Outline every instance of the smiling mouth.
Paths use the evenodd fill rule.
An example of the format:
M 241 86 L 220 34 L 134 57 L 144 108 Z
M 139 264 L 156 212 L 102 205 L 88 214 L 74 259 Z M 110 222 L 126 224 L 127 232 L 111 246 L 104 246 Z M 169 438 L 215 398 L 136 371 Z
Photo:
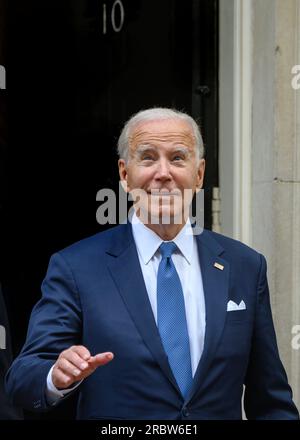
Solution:
M 151 191 L 147 191 L 148 194 L 152 196 L 177 196 L 181 194 L 180 191 L 165 191 L 153 190 Z

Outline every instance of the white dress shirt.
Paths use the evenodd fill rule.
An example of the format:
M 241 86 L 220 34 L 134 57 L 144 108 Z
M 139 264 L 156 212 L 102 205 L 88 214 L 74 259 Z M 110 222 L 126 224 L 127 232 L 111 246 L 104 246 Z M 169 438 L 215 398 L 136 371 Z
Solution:
M 196 239 L 192 232 L 192 228 L 189 220 L 178 234 L 172 241 L 177 245 L 178 251 L 173 253 L 172 258 L 181 282 L 184 298 L 190 347 L 192 371 L 193 377 L 197 368 L 203 350 L 205 330 L 205 305 L 203 285 Z M 148 295 L 156 323 L 157 323 L 157 276 L 158 268 L 161 258 L 159 248 L 163 240 L 155 233 L 141 222 L 134 213 L 132 220 L 132 229 L 135 242 L 138 251 L 138 255 Z
M 205 331 L 205 303 L 202 278 L 196 239 L 192 232 L 192 228 L 189 220 L 173 240 L 177 246 L 178 250 L 173 253 L 172 258 L 181 282 L 184 298 L 190 347 L 192 374 L 194 376 L 203 351 Z M 155 320 L 157 324 L 157 276 L 158 268 L 161 258 L 159 248 L 163 240 L 155 233 L 141 222 L 135 213 L 132 218 L 132 231 L 147 292 Z M 47 376 L 47 386 L 46 395 L 49 403 L 54 404 L 79 385 L 81 381 L 74 387 L 64 390 L 57 390 L 52 381 L 52 367 Z

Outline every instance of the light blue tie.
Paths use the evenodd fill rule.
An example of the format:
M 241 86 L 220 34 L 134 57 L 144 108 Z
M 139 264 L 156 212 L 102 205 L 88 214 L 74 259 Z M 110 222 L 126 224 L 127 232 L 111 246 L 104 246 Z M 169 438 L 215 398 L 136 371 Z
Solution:
M 181 283 L 177 272 L 171 257 L 172 254 L 177 247 L 174 242 L 163 242 L 160 247 L 160 250 L 162 258 L 158 268 L 157 285 L 157 317 L 158 327 L 162 342 L 172 371 L 183 396 L 186 397 L 191 387 L 193 381 L 192 374 L 190 351 L 183 293 Z

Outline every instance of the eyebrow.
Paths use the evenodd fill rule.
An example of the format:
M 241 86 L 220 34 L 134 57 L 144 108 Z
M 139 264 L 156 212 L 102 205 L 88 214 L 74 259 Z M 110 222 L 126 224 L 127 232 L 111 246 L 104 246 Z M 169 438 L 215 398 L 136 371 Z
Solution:
M 149 144 L 140 144 L 142 145 L 138 145 L 136 149 L 136 153 L 139 155 L 141 155 L 145 152 L 152 151 L 156 151 L 156 147 Z M 189 154 L 189 150 L 187 147 L 181 146 L 177 146 L 171 151 L 172 155 L 174 153 L 181 153 L 187 155 Z
M 181 153 L 187 155 L 190 153 L 189 149 L 187 147 L 181 146 L 177 146 L 179 147 L 175 147 L 175 149 L 171 152 L 174 153 Z
M 157 149 L 153 146 L 149 144 L 141 144 L 137 146 L 136 151 L 137 153 L 142 154 L 144 152 L 151 150 L 155 150 Z

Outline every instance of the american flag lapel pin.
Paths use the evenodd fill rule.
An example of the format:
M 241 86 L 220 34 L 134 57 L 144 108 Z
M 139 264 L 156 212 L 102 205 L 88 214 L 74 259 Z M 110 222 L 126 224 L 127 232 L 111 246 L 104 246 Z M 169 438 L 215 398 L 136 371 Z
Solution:
M 216 262 L 214 263 L 214 267 L 222 271 L 224 270 L 224 266 L 223 265 Z

